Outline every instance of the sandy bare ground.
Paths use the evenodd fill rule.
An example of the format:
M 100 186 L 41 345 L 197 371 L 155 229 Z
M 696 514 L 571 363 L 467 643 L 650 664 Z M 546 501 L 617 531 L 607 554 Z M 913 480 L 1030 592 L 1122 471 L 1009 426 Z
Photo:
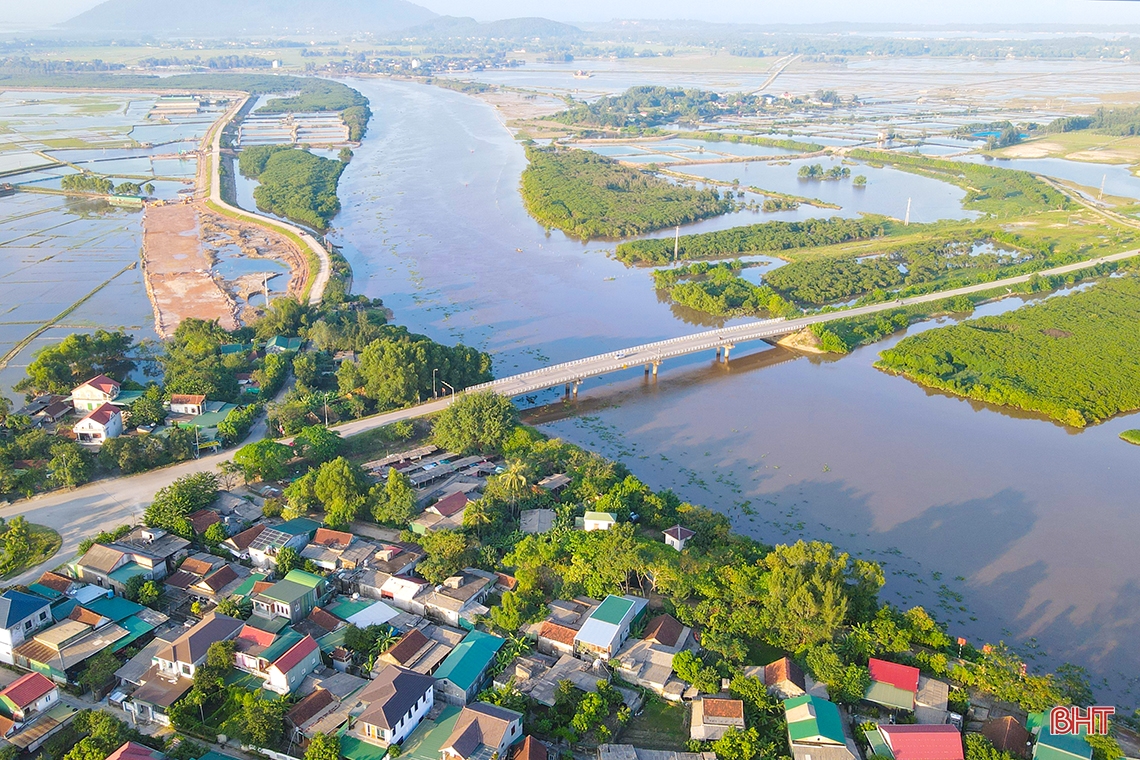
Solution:
M 211 274 L 212 262 L 201 244 L 199 233 L 199 211 L 195 204 L 148 205 L 144 218 L 144 239 L 142 255 L 147 288 L 154 309 L 156 332 L 163 338 L 169 338 L 183 320 L 190 317 L 217 321 L 225 330 L 235 330 L 238 326 L 235 303 Z

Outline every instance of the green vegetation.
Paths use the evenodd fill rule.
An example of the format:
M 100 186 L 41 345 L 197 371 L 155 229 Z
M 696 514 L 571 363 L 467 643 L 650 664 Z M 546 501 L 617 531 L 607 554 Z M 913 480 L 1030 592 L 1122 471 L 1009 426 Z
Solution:
M 841 165 L 837 165 L 825 170 L 821 163 L 809 165 L 806 164 L 800 167 L 797 174 L 800 179 L 804 179 L 818 181 L 834 181 L 850 177 L 851 173 L 850 168 Z
M 797 199 L 782 198 L 768 198 L 763 201 L 762 208 L 763 212 L 776 212 L 794 210 L 799 208 L 800 203 Z
M 1125 441 L 1136 445 L 1140 445 L 1140 429 L 1131 429 L 1125 431 L 1120 434 L 1120 438 Z
M 1002 218 L 1070 208 L 1072 204 L 1065 196 L 1028 172 L 985 165 L 932 158 L 917 154 L 856 149 L 849 152 L 850 158 L 874 164 L 888 164 L 903 170 L 951 183 L 968 191 L 963 203 L 964 207 L 994 217 Z
M 1140 106 L 1128 108 L 1100 108 L 1091 116 L 1060 117 L 1047 125 L 1045 132 L 1054 133 L 1090 130 L 1110 135 L 1123 136 L 1140 135 Z
M 216 500 L 218 492 L 217 478 L 211 473 L 203 472 L 182 477 L 157 492 L 151 505 L 147 507 L 143 519 L 145 524 L 151 527 L 161 528 L 187 539 L 194 539 L 194 530 L 188 518 L 193 513 L 210 506 Z
M 688 223 L 730 212 L 733 208 L 732 201 L 713 190 L 700 191 L 681 186 L 639 170 L 627 167 L 591 151 L 542 149 L 527 147 L 529 165 L 522 175 L 522 195 L 529 213 L 544 226 L 557 228 L 580 239 L 623 237 Z
M 695 262 L 677 268 L 654 270 L 654 280 L 657 288 L 667 292 L 673 301 L 701 312 L 723 317 L 766 313 L 775 316 L 790 316 L 797 312 L 795 307 L 769 287 L 755 285 L 738 276 L 743 266 L 740 262 L 724 262 L 717 264 Z
M 72 333 L 60 342 L 37 350 L 32 361 L 26 370 L 26 377 L 14 386 L 16 391 L 33 393 L 70 394 L 73 388 L 99 374 L 104 374 L 115 378 L 128 376 L 136 367 L 130 356 L 135 348 L 134 338 L 125 333 L 98 330 L 93 333 Z
M 58 532 L 45 526 L 30 523 L 21 515 L 17 515 L 4 522 L 0 520 L 0 577 L 7 578 L 17 575 L 29 568 L 34 567 L 54 556 L 63 543 Z
M 678 139 L 692 139 L 710 142 L 726 142 L 740 144 L 746 144 L 804 152 L 816 152 L 824 150 L 825 146 L 815 143 L 802 142 L 792 139 L 784 139 L 757 135 L 704 131 L 697 132 L 680 132 L 672 135 Z
M 884 352 L 876 366 L 902 374 L 919 383 L 966 397 L 1038 412 L 1076 428 L 1099 422 L 1121 412 L 1140 408 L 1140 389 L 1134 381 L 1140 368 L 1140 335 L 1134 327 L 1140 317 L 1140 279 L 1132 276 L 1102 283 L 1081 293 L 1053 299 L 1003 315 L 977 319 L 915 335 Z
M 113 181 L 105 177 L 83 172 L 76 174 L 70 174 L 63 177 L 61 184 L 62 190 L 69 191 L 108 195 L 114 191 Z
M 282 146 L 254 146 L 240 151 L 239 168 L 243 176 L 259 179 L 259 185 L 254 191 L 254 198 L 259 209 L 323 231 L 341 208 L 337 194 L 337 185 L 345 164 L 341 161 L 324 158 L 299 149 Z
M 859 219 L 845 219 L 837 217 L 790 222 L 776 221 L 701 234 L 682 236 L 679 242 L 679 257 L 684 260 L 726 258 L 745 254 L 766 253 L 834 244 L 858 240 L 866 240 L 887 235 L 891 229 L 890 224 L 884 217 L 867 216 Z M 642 264 L 657 265 L 669 263 L 674 256 L 674 239 L 646 239 L 623 242 L 617 246 L 616 257 L 628 265 Z
M 653 86 L 635 86 L 620 95 L 602 97 L 590 103 L 577 104 L 572 108 L 549 118 L 566 125 L 608 128 L 645 128 L 677 121 L 695 124 L 710 120 L 718 116 L 752 114 L 762 108 L 762 99 L 744 94 L 721 95 L 711 91 Z

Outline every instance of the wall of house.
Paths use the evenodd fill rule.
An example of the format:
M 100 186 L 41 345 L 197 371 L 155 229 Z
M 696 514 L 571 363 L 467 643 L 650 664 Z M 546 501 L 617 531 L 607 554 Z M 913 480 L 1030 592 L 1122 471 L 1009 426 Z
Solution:
M 46 602 L 45 605 L 30 616 L 18 622 L 11 629 L 0 629 L 0 661 L 10 665 L 15 665 L 15 656 L 13 650 L 25 641 L 26 637 L 53 621 L 49 610 L 49 606 Z
M 289 694 L 300 685 L 306 675 L 316 669 L 321 663 L 319 648 L 286 674 L 272 665 L 267 671 L 267 679 L 263 688 L 279 694 Z

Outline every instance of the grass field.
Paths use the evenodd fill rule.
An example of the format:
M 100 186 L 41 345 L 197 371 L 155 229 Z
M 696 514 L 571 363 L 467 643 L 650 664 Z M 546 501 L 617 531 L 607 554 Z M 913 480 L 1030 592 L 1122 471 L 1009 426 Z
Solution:
M 28 523 L 29 543 L 31 549 L 25 561 L 14 567 L 9 568 L 0 578 L 7 579 L 20 574 L 29 568 L 37 565 L 49 559 L 57 553 L 63 543 L 58 531 L 39 524 Z M 0 545 L 4 542 L 0 534 Z
M 1064 133 L 1050 134 L 993 152 L 997 156 L 1005 158 L 1033 158 L 1060 157 L 1078 161 L 1114 164 L 1140 164 L 1140 136 L 1125 137 L 1100 134 L 1090 131 L 1078 131 Z
M 1136 445 L 1140 445 L 1140 429 L 1133 429 L 1125 431 L 1120 434 L 1120 438 L 1125 441 Z
M 687 712 L 681 705 L 671 703 L 655 698 L 650 698 L 644 706 L 641 713 L 632 719 L 622 732 L 619 738 L 621 742 L 648 749 L 684 751 L 686 742 L 689 737 L 689 724 Z

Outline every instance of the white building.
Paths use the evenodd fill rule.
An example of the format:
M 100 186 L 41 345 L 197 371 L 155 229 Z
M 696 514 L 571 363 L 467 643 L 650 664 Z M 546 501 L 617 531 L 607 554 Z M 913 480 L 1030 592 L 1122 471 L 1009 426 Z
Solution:
M 184 415 L 198 416 L 204 414 L 206 399 L 206 395 L 195 395 L 175 394 L 171 396 L 170 407 L 171 414 Z
M 10 665 L 15 663 L 13 650 L 25 641 L 26 637 L 43 627 L 53 623 L 49 602 L 39 597 L 14 590 L 9 590 L 0 595 L 0 661 Z
M 679 525 L 677 525 L 664 531 L 665 543 L 678 551 L 683 551 L 687 541 L 695 535 L 694 531 Z
M 99 375 L 72 390 L 72 402 L 76 410 L 93 411 L 105 404 L 110 403 L 119 396 L 121 387 L 118 382 L 104 375 Z
M 432 708 L 434 701 L 434 681 L 432 677 L 390 664 L 383 669 L 357 697 L 359 701 L 366 703 L 367 707 L 357 720 L 351 732 L 365 741 L 382 746 L 401 743 L 410 735 Z
M 118 408 L 109 403 L 105 403 L 96 409 L 90 412 L 73 427 L 78 442 L 102 445 L 107 440 L 116 438 L 123 432 L 123 422 L 121 412 Z
M 587 511 L 583 518 L 582 529 L 588 532 L 598 530 L 608 530 L 617 524 L 617 517 L 614 513 Z

